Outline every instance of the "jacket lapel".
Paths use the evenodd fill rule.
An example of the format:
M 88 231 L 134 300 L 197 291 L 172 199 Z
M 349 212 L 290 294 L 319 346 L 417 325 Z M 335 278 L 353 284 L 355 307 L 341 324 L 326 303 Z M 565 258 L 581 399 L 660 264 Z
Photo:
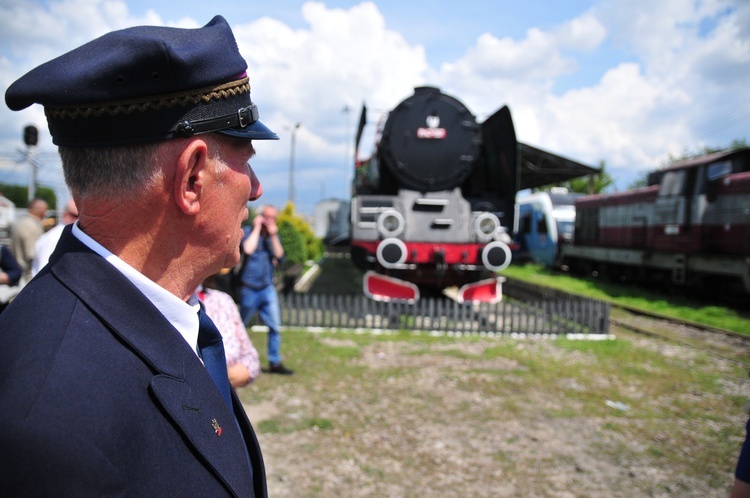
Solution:
M 179 333 L 137 288 L 110 264 L 75 238 L 67 226 L 51 259 L 50 269 L 111 331 L 125 342 L 155 373 L 150 385 L 156 399 L 196 451 L 201 454 L 208 466 L 227 487 L 238 496 L 250 496 L 251 484 L 243 444 L 243 437 L 235 418 L 201 362 Z M 255 448 L 247 447 L 255 456 L 255 472 L 263 473 L 263 464 L 254 434 L 248 421 L 247 427 Z M 259 496 L 266 494 L 264 485 Z
M 190 442 L 225 483 L 225 485 L 239 496 L 251 496 L 249 491 L 253 488 L 248 469 L 248 463 L 243 445 L 243 436 L 235 419 L 215 386 L 192 385 L 190 381 L 165 375 L 156 375 L 151 383 L 153 393 Z

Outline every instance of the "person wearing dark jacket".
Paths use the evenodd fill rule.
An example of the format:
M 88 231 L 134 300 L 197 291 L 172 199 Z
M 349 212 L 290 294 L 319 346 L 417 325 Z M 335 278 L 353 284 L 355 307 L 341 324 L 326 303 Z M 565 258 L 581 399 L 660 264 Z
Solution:
M 205 278 L 240 262 L 241 223 L 248 217 L 247 203 L 260 197 L 262 189 L 248 162 L 254 154 L 253 141 L 279 138 L 261 122 L 251 98 L 247 67 L 227 21 L 219 15 L 199 29 L 142 26 L 111 32 L 33 70 L 9 86 L 4 98 L 13 111 L 42 103 L 53 141 L 59 148 L 66 182 L 78 207 L 79 221 L 66 227 L 48 263 L 0 316 L 0 496 L 204 496 L 263 497 L 268 495 L 263 460 L 256 436 L 237 395 L 229 384 L 221 337 L 194 292 Z

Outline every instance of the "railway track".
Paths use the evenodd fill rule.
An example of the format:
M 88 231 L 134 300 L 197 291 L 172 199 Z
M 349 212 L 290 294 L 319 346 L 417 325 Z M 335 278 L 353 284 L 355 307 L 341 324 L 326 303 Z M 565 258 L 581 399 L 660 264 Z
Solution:
M 700 350 L 711 356 L 727 360 L 741 365 L 750 371 L 750 337 L 734 332 L 661 316 L 635 309 L 619 306 L 614 309 L 609 323 L 616 329 L 623 330 Z
M 690 321 L 678 319 L 615 303 L 610 303 L 611 309 L 609 320 L 615 335 L 620 330 L 626 330 L 637 334 L 677 343 L 702 350 L 709 354 L 739 363 L 750 368 L 750 336 Z M 550 298 L 559 292 L 553 289 L 537 285 L 523 289 L 523 293 L 513 297 L 529 300 Z

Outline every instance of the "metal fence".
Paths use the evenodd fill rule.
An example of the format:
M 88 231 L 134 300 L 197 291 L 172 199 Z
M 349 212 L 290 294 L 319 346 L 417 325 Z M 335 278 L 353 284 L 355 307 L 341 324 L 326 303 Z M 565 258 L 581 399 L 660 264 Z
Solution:
M 362 296 L 314 294 L 288 294 L 279 296 L 283 325 L 290 327 L 315 327 L 345 329 L 414 330 L 456 333 L 524 334 L 533 335 L 607 335 L 609 330 L 609 303 L 563 293 L 539 294 L 540 290 L 513 282 L 502 285 L 506 296 L 500 303 L 460 303 L 444 298 L 424 298 L 413 304 L 398 302 L 377 302 Z M 534 294 L 538 296 L 531 299 L 523 299 Z

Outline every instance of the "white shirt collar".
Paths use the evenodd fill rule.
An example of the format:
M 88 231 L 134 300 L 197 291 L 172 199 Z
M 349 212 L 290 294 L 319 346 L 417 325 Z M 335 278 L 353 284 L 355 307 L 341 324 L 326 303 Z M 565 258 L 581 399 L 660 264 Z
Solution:
M 126 277 L 129 281 L 135 285 L 177 330 L 190 346 L 193 351 L 198 355 L 197 344 L 199 324 L 198 317 L 199 302 L 196 293 L 192 295 L 186 303 L 136 270 L 120 258 L 112 253 L 81 230 L 76 221 L 72 228 L 73 235 L 89 248 L 104 258 Z

